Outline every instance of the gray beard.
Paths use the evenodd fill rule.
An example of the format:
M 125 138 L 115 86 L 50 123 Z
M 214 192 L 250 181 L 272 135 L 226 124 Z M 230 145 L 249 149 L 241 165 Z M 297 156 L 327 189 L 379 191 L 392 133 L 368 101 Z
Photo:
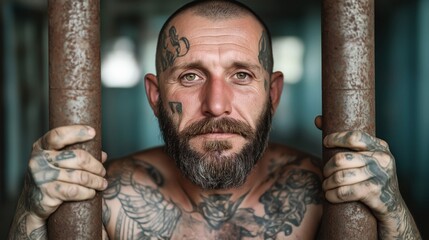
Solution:
M 162 101 L 159 101 L 158 105 L 159 115 L 158 120 L 166 148 L 166 152 L 175 160 L 176 164 L 183 174 L 193 183 L 205 189 L 228 189 L 242 186 L 250 172 L 261 157 L 266 148 L 268 140 L 268 136 L 271 126 L 271 101 L 268 102 L 258 119 L 255 132 L 246 123 L 228 118 L 224 118 L 219 120 L 207 119 L 202 120 L 198 128 L 192 128 L 192 134 L 186 134 L 178 133 L 169 114 L 163 106 Z M 222 151 L 232 148 L 231 142 L 225 141 L 210 141 L 205 143 L 203 147 L 205 152 L 201 153 L 191 149 L 189 139 L 196 134 L 200 134 L 202 129 L 209 125 L 217 129 L 222 129 L 227 132 L 234 132 L 243 136 L 248 142 L 245 144 L 240 152 L 227 156 L 222 155 Z M 235 130 L 235 127 L 242 130 Z M 186 128 L 181 132 L 186 132 Z

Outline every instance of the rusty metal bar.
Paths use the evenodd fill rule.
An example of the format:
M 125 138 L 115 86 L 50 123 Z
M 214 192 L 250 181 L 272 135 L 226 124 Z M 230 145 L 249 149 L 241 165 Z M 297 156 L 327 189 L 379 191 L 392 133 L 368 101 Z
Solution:
M 84 124 L 92 126 L 97 132 L 96 139 L 82 144 L 78 144 L 68 147 L 72 149 L 80 148 L 86 150 L 96 158 L 101 159 L 101 95 L 100 72 L 100 20 L 99 13 L 100 5 L 99 0 L 48 0 L 49 31 L 49 121 L 51 129 L 59 126 L 77 124 Z M 101 195 L 99 192 L 94 199 L 80 202 L 65 202 L 48 220 L 48 233 L 49 239 L 101 239 L 102 230 L 101 211 Z
M 322 94 L 323 136 L 334 132 L 352 130 L 362 130 L 375 136 L 375 101 L 374 38 L 374 0 L 323 0 L 322 9 Z M 377 228 L 376 221 L 367 207 L 359 203 L 332 204 L 326 203 L 324 209 L 321 231 L 321 239 L 339 240 L 346 239 L 367 239 L 377 239 Z M 323 156 L 325 163 L 337 152 L 342 149 L 323 149 Z

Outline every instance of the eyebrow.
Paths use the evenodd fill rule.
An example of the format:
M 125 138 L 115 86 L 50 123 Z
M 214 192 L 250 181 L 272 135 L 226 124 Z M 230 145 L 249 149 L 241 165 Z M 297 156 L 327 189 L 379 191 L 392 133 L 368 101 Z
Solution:
M 234 61 L 232 65 L 233 65 L 234 68 L 239 68 L 250 69 L 254 71 L 261 71 L 262 69 L 262 67 L 261 66 L 257 64 L 253 64 L 245 62 L 239 61 Z
M 196 68 L 200 69 L 204 68 L 202 61 L 196 61 L 194 62 L 186 62 L 181 64 L 175 65 L 170 68 L 170 73 L 172 73 L 180 69 L 191 69 Z
M 176 65 L 171 67 L 170 69 L 170 73 L 172 73 L 180 69 L 206 69 L 202 61 L 197 61 L 193 62 L 188 62 Z M 252 64 L 247 62 L 239 61 L 233 61 L 230 68 L 240 68 L 249 69 L 255 71 L 262 71 L 262 67 L 260 65 L 256 64 Z

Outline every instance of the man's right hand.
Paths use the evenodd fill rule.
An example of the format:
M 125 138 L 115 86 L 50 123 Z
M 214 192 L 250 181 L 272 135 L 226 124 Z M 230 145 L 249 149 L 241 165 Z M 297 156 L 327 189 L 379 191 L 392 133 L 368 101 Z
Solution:
M 107 187 L 107 181 L 103 178 L 106 172 L 102 164 L 108 156 L 103 152 L 101 162 L 84 150 L 63 150 L 66 146 L 91 140 L 96 134 L 94 129 L 90 127 L 81 125 L 74 125 L 56 128 L 48 132 L 33 144 L 33 148 L 30 160 L 28 173 L 29 181 L 27 197 L 27 212 L 42 220 L 46 220 L 60 205 L 63 201 L 77 201 L 90 199 L 95 196 L 96 190 L 101 191 Z

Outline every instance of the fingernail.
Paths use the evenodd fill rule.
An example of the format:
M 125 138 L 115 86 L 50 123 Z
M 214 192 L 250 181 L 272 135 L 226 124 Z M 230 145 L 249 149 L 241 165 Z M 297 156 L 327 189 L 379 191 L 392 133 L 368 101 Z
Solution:
M 103 179 L 103 188 L 106 189 L 108 185 L 108 181 L 105 179 Z
M 87 127 L 87 134 L 90 136 L 95 136 L 96 132 L 95 131 L 92 127 Z

